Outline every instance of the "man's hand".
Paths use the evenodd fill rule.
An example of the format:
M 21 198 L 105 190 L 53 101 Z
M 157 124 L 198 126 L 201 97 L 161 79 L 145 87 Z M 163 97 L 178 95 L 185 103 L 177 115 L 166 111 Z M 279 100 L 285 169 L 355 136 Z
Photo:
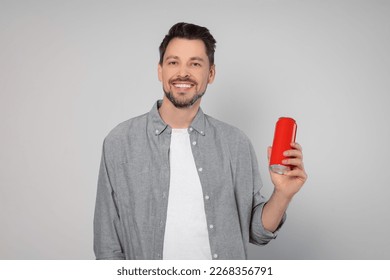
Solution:
M 291 170 L 286 172 L 282 175 L 270 171 L 271 179 L 275 187 L 274 191 L 270 198 L 263 208 L 262 217 L 262 222 L 266 230 L 273 232 L 277 229 L 290 202 L 293 197 L 301 188 L 307 179 L 307 175 L 304 169 L 302 149 L 298 143 L 291 143 L 292 149 L 284 152 L 284 155 L 289 158 L 282 163 L 291 165 Z M 270 158 L 272 147 L 268 147 L 268 161 Z
M 275 187 L 274 193 L 275 192 L 287 199 L 291 200 L 294 195 L 299 191 L 307 179 L 307 175 L 304 168 L 303 162 L 303 158 L 302 147 L 297 143 L 291 143 L 292 149 L 284 152 L 284 156 L 289 157 L 283 161 L 283 164 L 291 166 L 291 170 L 287 171 L 282 175 L 270 171 L 271 179 Z M 268 161 L 271 155 L 272 147 L 268 147 Z

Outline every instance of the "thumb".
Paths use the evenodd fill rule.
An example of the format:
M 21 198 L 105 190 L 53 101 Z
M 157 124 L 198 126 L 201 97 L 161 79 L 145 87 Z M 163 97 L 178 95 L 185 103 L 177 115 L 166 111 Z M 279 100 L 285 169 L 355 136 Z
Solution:
M 267 152 L 268 162 L 270 161 L 270 158 L 272 150 L 272 146 L 270 146 L 267 148 Z

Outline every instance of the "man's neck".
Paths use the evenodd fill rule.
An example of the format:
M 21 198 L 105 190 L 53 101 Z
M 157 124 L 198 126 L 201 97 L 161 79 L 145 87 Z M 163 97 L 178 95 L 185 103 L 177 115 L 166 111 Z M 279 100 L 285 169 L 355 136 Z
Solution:
M 187 108 L 177 108 L 164 96 L 162 103 L 159 109 L 159 113 L 164 122 L 172 128 L 188 128 L 192 122 L 196 115 L 199 109 L 200 105 L 200 99 L 195 102 L 191 107 Z

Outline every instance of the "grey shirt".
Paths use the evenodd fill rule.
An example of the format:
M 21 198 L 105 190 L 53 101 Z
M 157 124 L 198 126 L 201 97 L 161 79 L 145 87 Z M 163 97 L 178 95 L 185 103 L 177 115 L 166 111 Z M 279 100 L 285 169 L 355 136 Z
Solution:
M 169 150 L 172 129 L 160 118 L 158 107 L 161 101 L 157 101 L 150 112 L 123 122 L 113 129 L 104 140 L 98 183 L 94 222 L 94 250 L 97 259 L 162 259 L 170 179 Z M 247 259 L 248 242 L 263 246 L 276 237 L 276 232 L 272 233 L 264 229 L 261 220 L 261 215 L 265 200 L 260 191 L 262 185 L 255 153 L 249 139 L 238 129 L 204 114 L 200 108 L 188 130 L 194 159 L 201 183 L 211 251 L 213 259 Z M 284 216 L 278 230 L 285 220 Z

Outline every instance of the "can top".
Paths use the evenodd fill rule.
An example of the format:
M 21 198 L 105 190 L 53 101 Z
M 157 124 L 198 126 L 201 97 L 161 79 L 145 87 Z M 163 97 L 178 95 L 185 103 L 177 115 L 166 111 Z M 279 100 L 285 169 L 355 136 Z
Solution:
M 280 117 L 279 120 L 284 121 L 291 121 L 295 123 L 296 122 L 293 118 L 289 117 Z

